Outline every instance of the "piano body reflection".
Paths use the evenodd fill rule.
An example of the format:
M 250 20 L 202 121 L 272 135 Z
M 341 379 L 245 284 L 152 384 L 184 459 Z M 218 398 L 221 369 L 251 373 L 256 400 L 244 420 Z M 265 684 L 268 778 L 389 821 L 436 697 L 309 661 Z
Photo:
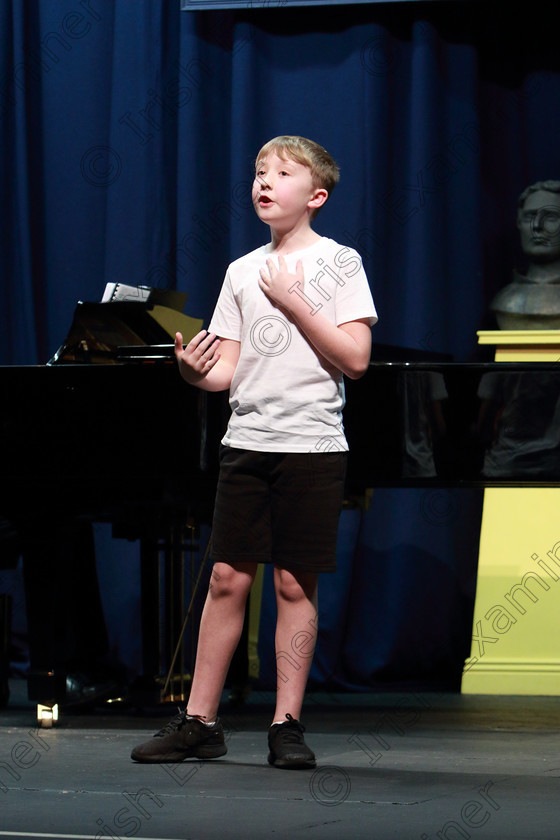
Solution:
M 207 394 L 185 384 L 178 374 L 170 345 L 119 354 L 112 365 L 70 364 L 30 367 L 1 367 L 0 450 L 3 477 L 0 486 L 0 515 L 14 524 L 19 533 L 32 538 L 55 533 L 65 523 L 79 520 L 111 522 L 116 534 L 151 545 L 188 517 L 197 522 L 210 522 L 216 477 L 218 444 L 227 418 L 226 394 Z M 560 486 L 560 366 L 546 363 L 496 363 L 478 364 L 403 362 L 372 362 L 364 378 L 347 383 L 345 426 L 350 446 L 347 497 L 354 500 L 372 487 L 425 487 Z M 57 662 L 56 623 L 51 601 L 53 585 L 47 561 L 38 550 L 27 575 L 39 575 L 41 583 L 29 604 L 31 664 L 29 699 L 47 703 L 64 696 L 64 674 Z M 144 672 L 155 665 L 151 640 L 157 620 L 150 605 L 154 586 L 153 555 L 148 551 L 142 554 Z
M 364 379 L 348 383 L 345 422 L 350 448 L 350 482 L 359 487 L 401 486 L 422 487 L 558 486 L 560 482 L 560 367 L 555 363 L 464 363 L 372 362 Z

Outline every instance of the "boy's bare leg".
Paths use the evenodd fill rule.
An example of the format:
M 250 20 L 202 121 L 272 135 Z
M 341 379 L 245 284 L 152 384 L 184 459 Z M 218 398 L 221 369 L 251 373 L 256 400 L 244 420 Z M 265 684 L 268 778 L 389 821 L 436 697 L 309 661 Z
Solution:
M 230 663 L 240 638 L 244 621 L 246 601 L 257 570 L 257 563 L 241 563 L 232 565 L 218 561 L 214 566 L 207 596 L 201 619 L 195 667 L 187 710 L 189 714 L 205 716 L 208 722 L 215 721 Z
M 317 589 L 318 577 L 316 573 L 302 572 L 292 572 L 275 566 L 274 577 L 278 613 L 275 639 L 277 666 L 277 697 L 274 721 L 285 720 L 287 713 L 299 720 L 308 677 L 317 638 Z

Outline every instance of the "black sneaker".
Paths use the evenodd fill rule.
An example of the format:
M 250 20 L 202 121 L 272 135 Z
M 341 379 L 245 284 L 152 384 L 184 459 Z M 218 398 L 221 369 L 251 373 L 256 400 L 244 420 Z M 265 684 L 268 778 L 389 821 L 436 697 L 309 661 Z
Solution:
M 218 719 L 212 726 L 207 726 L 199 719 L 195 717 L 188 717 L 185 711 L 180 711 L 177 716 L 151 738 L 133 749 L 130 757 L 137 762 L 152 763 L 171 763 L 180 762 L 187 758 L 212 759 L 223 755 L 227 753 L 222 725 Z
M 301 723 L 293 718 L 290 714 L 286 714 L 287 721 L 280 724 L 273 724 L 269 729 L 268 737 L 269 751 L 268 760 L 269 764 L 282 768 L 312 768 L 316 766 L 315 755 L 305 743 L 303 736 L 305 729 Z

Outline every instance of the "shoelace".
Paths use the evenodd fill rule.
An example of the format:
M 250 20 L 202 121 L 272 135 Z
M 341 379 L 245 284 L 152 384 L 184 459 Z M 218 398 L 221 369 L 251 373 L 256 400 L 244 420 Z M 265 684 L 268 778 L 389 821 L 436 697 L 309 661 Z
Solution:
M 300 722 L 295 720 L 291 714 L 286 714 L 287 722 L 278 725 L 281 732 L 283 740 L 293 743 L 299 743 L 304 739 L 302 738 L 305 728 Z
M 156 733 L 154 737 L 163 737 L 174 732 L 179 730 L 185 724 L 187 719 L 185 711 L 178 710 L 178 715 L 170 721 L 161 729 Z
M 193 719 L 202 721 L 204 717 L 196 715 L 187 715 L 185 710 L 178 709 L 178 714 L 159 731 L 153 737 L 164 737 L 178 730 L 187 723 L 188 720 Z

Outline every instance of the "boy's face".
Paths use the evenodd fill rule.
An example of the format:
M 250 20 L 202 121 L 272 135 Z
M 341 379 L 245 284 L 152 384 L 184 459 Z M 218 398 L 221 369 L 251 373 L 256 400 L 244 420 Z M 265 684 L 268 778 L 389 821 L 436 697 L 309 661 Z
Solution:
M 296 224 L 301 218 L 309 216 L 309 211 L 321 206 L 328 196 L 327 190 L 313 187 L 311 171 L 307 166 L 288 158 L 284 159 L 273 153 L 258 161 L 252 192 L 253 205 L 260 219 L 273 227 L 289 227 Z

